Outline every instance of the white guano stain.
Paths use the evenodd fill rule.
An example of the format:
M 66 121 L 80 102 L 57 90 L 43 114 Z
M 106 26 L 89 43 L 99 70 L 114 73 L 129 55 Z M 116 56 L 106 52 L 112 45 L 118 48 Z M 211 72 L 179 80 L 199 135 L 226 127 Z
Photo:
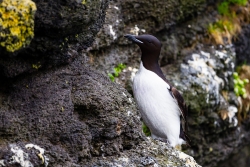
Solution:
M 0 160 L 0 167 L 4 166 L 3 167 L 5 166 L 4 161 L 5 160 Z
M 116 34 L 113 29 L 112 25 L 109 25 L 110 33 L 113 37 L 113 41 L 114 40 L 117 38 Z
M 10 145 L 11 151 L 14 155 L 9 159 L 11 159 L 9 163 L 10 164 L 16 164 L 16 163 L 20 165 L 22 167 L 33 167 L 33 164 L 29 161 L 29 157 L 27 153 L 26 153 L 19 147 L 14 144 L 12 144 Z
M 123 96 L 127 97 L 127 96 L 123 91 Z
M 140 30 L 136 24 L 134 28 L 131 28 L 130 33 L 135 34 L 133 35 L 138 35 Z
M 229 123 L 232 123 L 233 119 L 234 121 L 234 126 L 237 126 L 238 122 L 238 121 L 235 117 L 234 119 L 235 114 L 239 111 L 238 110 L 235 106 L 229 106 L 228 109 L 228 113 Z
M 25 145 L 25 148 L 28 149 L 32 149 L 33 148 L 39 151 L 39 153 L 37 154 L 40 159 L 42 160 L 42 165 L 43 163 L 45 167 L 49 166 L 48 165 L 49 158 L 44 155 L 45 150 L 39 146 L 37 145 L 32 144 L 29 144 Z
M 114 9 L 118 10 L 120 9 L 116 6 L 114 6 Z

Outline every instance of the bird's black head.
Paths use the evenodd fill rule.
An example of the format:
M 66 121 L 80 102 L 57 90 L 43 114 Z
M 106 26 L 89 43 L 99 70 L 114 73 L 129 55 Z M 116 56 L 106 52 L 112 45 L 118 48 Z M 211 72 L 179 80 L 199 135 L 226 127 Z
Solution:
M 123 37 L 125 37 L 135 43 L 140 47 L 142 53 L 141 58 L 143 65 L 146 69 L 151 71 L 155 73 L 165 81 L 168 83 L 165 77 L 162 72 L 158 63 L 160 53 L 162 45 L 160 41 L 155 37 L 151 35 L 142 35 L 136 36 L 128 34 Z
M 142 35 L 136 36 L 128 34 L 123 37 L 125 37 L 135 43 L 140 47 L 142 53 L 142 57 L 141 57 L 143 62 L 145 61 L 149 61 L 158 62 L 159 57 L 161 49 L 162 44 L 161 43 L 157 38 L 151 35 Z

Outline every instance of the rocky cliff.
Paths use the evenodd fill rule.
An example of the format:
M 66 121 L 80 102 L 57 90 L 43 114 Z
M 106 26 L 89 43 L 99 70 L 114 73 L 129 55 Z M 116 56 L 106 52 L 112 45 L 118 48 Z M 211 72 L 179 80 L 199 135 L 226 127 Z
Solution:
M 155 17 L 155 10 L 148 9 L 146 14 L 144 7 L 151 5 L 153 9 L 158 2 L 147 2 L 135 3 L 129 7 L 126 6 L 133 1 L 123 2 L 115 1 L 110 4 L 104 26 L 97 35 L 97 38 L 87 54 L 88 55 L 89 63 L 97 69 L 102 69 L 102 74 L 112 73 L 117 64 L 122 63 L 128 66 L 119 77 L 115 79 L 117 83 L 122 84 L 131 94 L 131 79 L 139 67 L 140 55 L 139 48 L 123 40 L 123 35 L 127 33 L 138 34 L 148 33 L 157 36 L 161 41 L 163 45 L 160 58 L 160 63 L 166 76 L 183 94 L 189 106 L 189 123 L 190 133 L 192 140 L 192 147 L 186 150 L 190 155 L 194 156 L 197 161 L 204 166 L 216 166 L 219 162 L 227 159 L 231 153 L 237 152 L 243 146 L 249 143 L 249 119 L 241 120 L 238 116 L 240 112 L 241 105 L 234 93 L 234 86 L 232 74 L 237 66 L 243 62 L 243 60 L 248 60 L 248 32 L 247 25 L 243 25 L 243 30 L 236 39 L 233 44 L 221 45 L 212 44 L 208 32 L 208 28 L 209 24 L 214 23 L 218 17 L 217 4 L 215 1 L 195 1 L 198 3 L 193 3 L 196 10 L 190 9 L 191 14 L 185 13 L 183 19 L 177 19 L 174 14 L 184 8 L 180 5 L 174 6 L 160 4 L 171 12 L 171 7 L 175 7 L 176 10 L 170 15 L 165 16 L 162 12 L 157 18 L 166 17 L 171 17 L 170 21 L 166 23 L 164 19 L 159 23 Z M 178 2 L 178 4 L 185 4 L 185 2 Z M 148 18 L 149 13 L 152 17 Z M 153 28 L 147 25 L 153 25 Z M 135 14 L 138 16 L 130 16 Z
M 1 17 L 5 17 L 9 12 L 18 12 L 17 16 L 22 20 L 28 18 L 29 22 L 24 23 L 34 35 L 23 36 L 24 45 L 9 51 L 5 45 L 0 45 L 0 137 L 0 166 L 199 166 L 195 161 L 204 166 L 214 166 L 234 152 L 249 142 L 249 119 L 240 122 L 236 116 L 239 105 L 236 97 L 233 92 L 232 74 L 236 65 L 234 46 L 230 45 L 220 47 L 208 45 L 202 40 L 207 36 L 206 29 L 207 25 L 215 20 L 216 11 L 214 1 L 197 0 L 161 1 L 157 0 L 147 1 L 132 0 L 120 1 L 110 1 L 106 0 L 96 1 L 85 0 L 81 1 L 37 1 L 21 0 L 27 6 L 19 10 L 22 5 L 15 8 L 9 7 L 18 4 L 16 0 L 0 0 Z M 190 148 L 183 148 L 185 153 L 178 151 L 159 141 L 154 141 L 143 134 L 141 126 L 141 119 L 131 93 L 131 79 L 139 65 L 140 57 L 139 50 L 124 39 L 123 35 L 128 33 L 137 34 L 148 33 L 153 34 L 159 38 L 163 44 L 160 63 L 164 72 L 169 79 L 183 94 L 189 106 L 189 131 L 192 142 Z M 108 75 L 119 62 L 127 66 L 116 80 L 112 83 Z M 5 27 L 1 24 L 0 29 L 10 36 L 8 47 L 19 37 L 11 30 L 11 26 Z M 6 38 L 1 37 L 0 42 L 5 42 Z M 24 9 L 26 15 L 21 14 Z

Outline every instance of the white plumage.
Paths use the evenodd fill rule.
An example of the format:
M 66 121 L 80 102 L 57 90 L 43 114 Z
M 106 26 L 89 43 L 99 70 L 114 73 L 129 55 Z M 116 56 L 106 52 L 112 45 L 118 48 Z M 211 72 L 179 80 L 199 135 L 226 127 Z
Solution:
M 180 110 L 175 99 L 170 95 L 169 90 L 170 86 L 161 78 L 153 72 L 144 68 L 142 61 L 139 70 L 135 76 L 133 82 L 133 88 L 134 96 L 136 100 L 140 110 L 143 120 L 150 130 L 153 138 L 158 138 L 163 140 L 167 139 L 171 146 L 181 145 L 185 143 L 185 141 L 179 137 L 180 133 Z

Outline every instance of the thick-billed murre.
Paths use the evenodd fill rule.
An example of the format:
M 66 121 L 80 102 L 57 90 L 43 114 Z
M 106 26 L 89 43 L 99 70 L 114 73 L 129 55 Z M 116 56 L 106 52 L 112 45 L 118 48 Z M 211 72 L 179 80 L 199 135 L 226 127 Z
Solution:
M 188 138 L 186 133 L 187 129 L 187 108 L 183 98 L 176 88 L 170 85 L 170 84 L 166 79 L 158 63 L 160 53 L 162 44 L 157 38 L 151 35 L 142 35 L 136 36 L 128 34 L 123 36 L 134 42 L 140 47 L 141 51 L 141 61 L 139 70 L 135 76 L 133 80 L 133 90 L 134 96 L 139 107 L 140 112 L 143 120 L 150 130 L 153 138 L 158 139 L 169 142 L 171 146 L 175 147 L 175 146 L 187 143 L 188 145 Z

